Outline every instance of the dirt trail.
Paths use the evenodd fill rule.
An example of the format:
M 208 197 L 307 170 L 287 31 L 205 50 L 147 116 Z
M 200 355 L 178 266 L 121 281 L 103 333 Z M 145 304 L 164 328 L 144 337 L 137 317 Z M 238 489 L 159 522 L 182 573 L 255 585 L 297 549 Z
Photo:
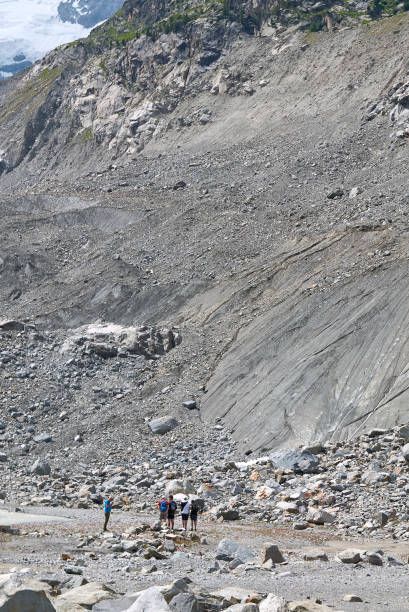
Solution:
M 387 610 L 397 612 L 409 610 L 407 591 L 409 584 L 408 565 L 376 567 L 367 564 L 345 565 L 335 561 L 335 554 L 347 548 L 366 550 L 380 549 L 397 560 L 406 561 L 409 550 L 409 545 L 386 538 L 341 540 L 328 527 L 322 528 L 316 527 L 299 532 L 287 528 L 241 522 L 228 523 L 208 522 L 205 517 L 199 517 L 199 533 L 206 538 L 208 544 L 187 543 L 176 546 L 179 552 L 177 560 L 147 561 L 139 557 L 125 558 L 108 550 L 101 550 L 97 542 L 79 550 L 76 545 L 80 537 L 100 534 L 101 511 L 45 508 L 40 510 L 53 518 L 49 524 L 35 521 L 24 526 L 25 535 L 8 537 L 2 544 L 1 572 L 7 572 L 12 567 L 34 567 L 37 573 L 63 573 L 62 551 L 72 556 L 68 564 L 80 559 L 85 561 L 84 576 L 89 580 L 103 580 L 119 592 L 132 592 L 156 584 L 163 584 L 187 575 L 196 583 L 211 589 L 223 588 L 227 585 L 280 594 L 288 599 L 318 598 L 340 610 L 358 610 L 362 611 Z M 278 544 L 287 562 L 270 571 L 244 566 L 224 574 L 208 574 L 209 561 L 215 559 L 215 550 L 222 537 L 236 540 L 257 554 L 264 542 L 270 541 Z M 135 524 L 153 520 L 156 516 L 117 511 L 112 514 L 111 529 L 119 534 Z M 303 561 L 303 554 L 317 548 L 327 553 L 329 561 Z M 357 593 L 364 601 L 358 605 L 342 602 L 345 593 Z M 144 575 L 139 574 L 141 568 L 157 566 L 157 571 Z M 70 518 L 70 522 L 55 522 L 55 518 Z M 38 508 L 32 510 L 36 515 Z

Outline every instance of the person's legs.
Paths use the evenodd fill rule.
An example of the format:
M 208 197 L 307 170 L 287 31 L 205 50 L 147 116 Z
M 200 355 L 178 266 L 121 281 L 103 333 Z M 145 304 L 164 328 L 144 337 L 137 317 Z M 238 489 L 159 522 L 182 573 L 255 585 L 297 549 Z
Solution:
M 193 519 L 192 522 L 193 527 L 196 532 L 197 530 L 197 519 Z
M 105 514 L 104 526 L 103 530 L 105 531 L 107 530 L 107 526 L 110 518 L 110 513 L 108 512 L 106 513 Z
M 173 531 L 174 529 L 174 519 L 172 516 L 172 519 L 170 521 L 171 525 L 170 526 Z

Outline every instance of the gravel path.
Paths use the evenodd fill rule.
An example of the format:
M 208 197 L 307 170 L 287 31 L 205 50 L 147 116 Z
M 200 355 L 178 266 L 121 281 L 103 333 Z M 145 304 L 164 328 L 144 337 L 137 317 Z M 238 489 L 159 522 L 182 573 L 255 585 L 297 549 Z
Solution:
M 37 574 L 52 573 L 63 574 L 62 552 L 84 561 L 84 576 L 89 580 L 101 580 L 119 592 L 130 592 L 171 581 L 179 577 L 187 576 L 194 582 L 208 589 L 214 590 L 228 586 L 237 586 L 263 592 L 273 592 L 291 600 L 317 598 L 338 610 L 358 610 L 362 611 L 387 610 L 395 612 L 409 610 L 407 591 L 409 580 L 407 565 L 378 567 L 365 565 L 343 565 L 334 560 L 334 555 L 345 548 L 380 549 L 399 560 L 407 560 L 408 545 L 400 542 L 363 539 L 358 539 L 347 542 L 334 538 L 329 527 L 297 532 L 284 528 L 274 528 L 266 524 L 250 524 L 242 522 L 223 523 L 199 521 L 200 535 L 205 537 L 208 544 L 189 543 L 177 546 L 177 554 L 163 561 L 149 560 L 103 551 L 92 545 L 81 550 L 75 548 L 79 538 L 85 535 L 97 535 L 101 521 L 101 511 L 75 509 L 33 508 L 25 517 L 30 519 L 22 535 L 10 537 L 3 545 L 0 570 L 5 571 L 12 566 L 33 567 Z M 287 562 L 271 571 L 242 566 L 225 574 L 207 573 L 215 558 L 215 550 L 219 541 L 226 537 L 238 541 L 257 553 L 264 542 L 271 541 L 279 545 Z M 116 511 L 112 517 L 112 530 L 118 533 L 143 521 L 152 520 L 152 516 Z M 317 548 L 327 553 L 329 561 L 303 561 L 302 554 Z M 358 594 L 364 602 L 357 604 L 342 602 L 346 593 Z M 139 575 L 140 569 L 154 566 L 158 571 L 145 575 Z M 60 522 L 63 517 L 71 521 Z M 47 516 L 50 522 L 44 522 Z M 94 551 L 95 558 L 90 557 Z

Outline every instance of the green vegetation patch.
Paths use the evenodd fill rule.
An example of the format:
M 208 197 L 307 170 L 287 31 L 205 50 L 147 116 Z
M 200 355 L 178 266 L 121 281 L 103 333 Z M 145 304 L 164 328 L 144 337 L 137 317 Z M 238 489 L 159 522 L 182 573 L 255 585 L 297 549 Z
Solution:
M 0 122 L 4 122 L 12 116 L 23 111 L 25 112 L 26 117 L 35 113 L 45 101 L 48 94 L 52 87 L 53 82 L 59 77 L 62 71 L 62 67 L 56 67 L 52 69 L 46 67 L 40 74 L 33 78 L 22 87 L 17 90 L 10 98 L 6 108 L 0 111 Z

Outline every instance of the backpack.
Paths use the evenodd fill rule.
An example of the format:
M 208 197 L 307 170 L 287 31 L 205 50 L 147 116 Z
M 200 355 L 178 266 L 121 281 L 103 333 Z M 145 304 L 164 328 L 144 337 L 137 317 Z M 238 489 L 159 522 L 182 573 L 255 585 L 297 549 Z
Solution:
M 161 500 L 160 505 L 160 511 L 162 512 L 166 512 L 167 510 L 167 504 L 166 500 Z
M 169 505 L 169 509 L 172 511 L 176 511 L 177 507 L 177 505 L 175 501 L 171 501 Z

